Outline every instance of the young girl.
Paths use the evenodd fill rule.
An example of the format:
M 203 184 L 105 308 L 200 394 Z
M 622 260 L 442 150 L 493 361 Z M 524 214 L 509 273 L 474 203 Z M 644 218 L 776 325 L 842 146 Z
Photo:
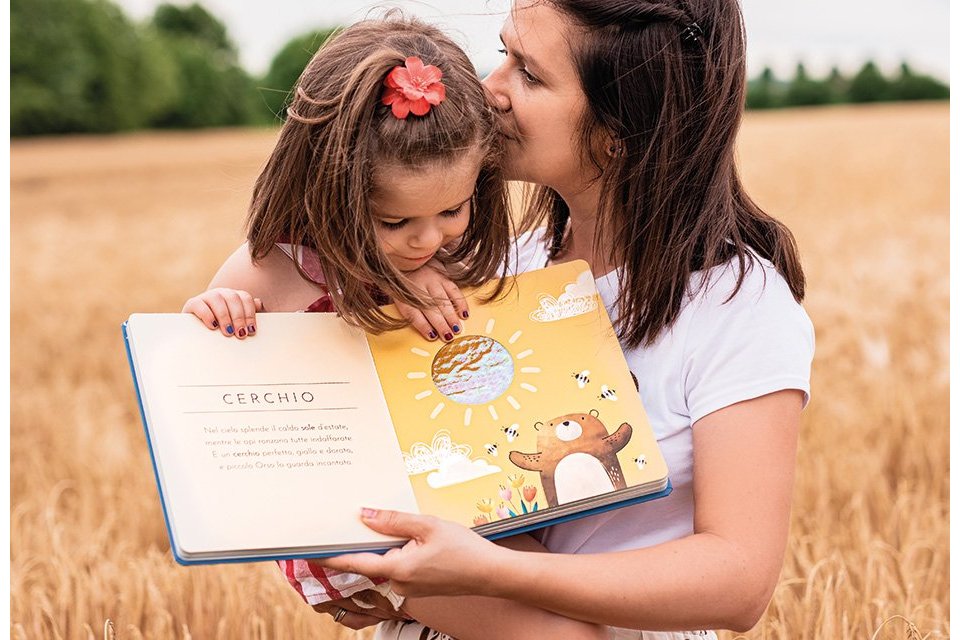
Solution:
M 472 286 L 502 274 L 511 243 L 505 186 L 498 166 L 498 114 L 487 104 L 483 87 L 465 53 L 438 30 L 418 21 L 390 16 L 355 24 L 336 35 L 318 51 L 299 79 L 277 145 L 255 185 L 248 221 L 248 242 L 231 255 L 211 281 L 209 290 L 188 300 L 183 309 L 201 319 L 209 328 L 242 339 L 255 335 L 257 311 L 335 311 L 351 322 L 375 333 L 402 325 L 378 308 L 389 300 L 397 304 L 405 316 L 426 338 L 451 340 L 468 316 L 457 286 Z M 404 616 L 394 610 L 401 601 L 383 581 L 322 568 L 313 561 L 291 560 L 278 562 L 293 588 L 318 611 L 330 613 L 337 622 L 357 628 Z M 559 633 L 571 638 L 588 625 L 544 612 Z
M 247 243 L 230 257 L 215 276 L 209 290 L 189 300 L 182 311 L 196 314 L 208 327 L 242 339 L 256 332 L 255 311 L 336 311 L 350 322 L 374 333 L 406 324 L 384 314 L 379 305 L 392 300 L 407 319 L 429 339 L 451 339 L 468 315 L 457 286 L 474 286 L 501 274 L 509 248 L 510 228 L 505 189 L 498 164 L 497 118 L 465 53 L 440 31 L 423 23 L 394 16 L 357 23 L 335 36 L 318 51 L 298 80 L 277 145 L 257 180 L 248 217 Z M 445 275 L 449 264 L 453 273 L 452 280 Z

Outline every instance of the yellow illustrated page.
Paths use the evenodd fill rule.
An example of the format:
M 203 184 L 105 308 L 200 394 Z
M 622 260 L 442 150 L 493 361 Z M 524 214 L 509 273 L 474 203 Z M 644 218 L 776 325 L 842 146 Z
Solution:
M 420 510 L 474 527 L 664 478 L 667 471 L 620 348 L 586 262 L 576 261 L 517 276 L 505 297 L 485 305 L 479 302 L 477 293 L 469 294 L 470 318 L 462 322 L 462 331 L 449 343 L 427 341 L 410 328 L 367 338 Z

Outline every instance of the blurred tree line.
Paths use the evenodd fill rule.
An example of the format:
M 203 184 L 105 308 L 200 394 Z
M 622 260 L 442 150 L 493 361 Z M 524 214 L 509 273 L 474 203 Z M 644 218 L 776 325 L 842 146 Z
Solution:
M 777 79 L 770 68 L 766 68 L 758 77 L 748 83 L 747 109 L 764 109 L 797 106 L 808 106 L 832 104 L 922 100 L 941 100 L 949 98 L 949 87 L 934 78 L 914 72 L 906 62 L 902 63 L 898 74 L 891 78 L 885 76 L 873 61 L 868 61 L 853 77 L 845 77 L 835 66 L 825 78 L 817 79 L 811 77 L 802 63 L 798 64 L 793 79 L 781 81 Z
M 111 0 L 11 0 L 11 135 L 27 135 L 90 132 L 100 133 L 147 128 L 184 128 L 266 124 L 282 119 L 288 94 L 304 66 L 333 30 L 311 31 L 290 41 L 277 53 L 264 77 L 253 77 L 244 70 L 224 24 L 198 4 L 184 5 L 161 4 L 144 23 L 133 23 Z M 850 79 L 836 69 L 825 79 L 812 79 L 801 63 L 791 81 L 780 81 L 769 68 L 749 83 L 748 108 L 761 108 L 871 101 L 948 99 L 950 88 L 931 77 L 917 74 L 904 63 L 897 77 L 887 79 L 871 61 Z
M 185 5 L 161 4 L 144 24 L 133 23 L 110 0 L 11 0 L 11 132 L 12 136 L 85 132 L 101 133 L 147 128 L 187 128 L 267 124 L 283 116 L 283 106 L 291 88 L 308 60 L 333 30 L 312 32 L 292 40 L 278 52 L 264 78 L 251 77 L 240 65 L 238 53 L 223 24 L 199 4 Z

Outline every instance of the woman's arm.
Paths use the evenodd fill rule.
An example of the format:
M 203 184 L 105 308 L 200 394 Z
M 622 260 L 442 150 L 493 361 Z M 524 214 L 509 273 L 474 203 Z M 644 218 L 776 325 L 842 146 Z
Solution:
M 585 555 L 528 553 L 500 548 L 458 525 L 433 518 L 379 511 L 364 520 L 378 531 L 411 537 L 411 542 L 384 555 L 360 554 L 327 560 L 328 566 L 392 578 L 396 591 L 409 595 L 467 594 L 506 599 L 585 621 L 641 629 L 727 628 L 742 632 L 752 627 L 763 613 L 778 579 L 787 537 L 802 393 L 788 389 L 727 407 L 708 415 L 694 425 L 694 535 L 644 549 L 623 552 Z M 431 625 L 431 612 L 422 610 L 414 615 Z

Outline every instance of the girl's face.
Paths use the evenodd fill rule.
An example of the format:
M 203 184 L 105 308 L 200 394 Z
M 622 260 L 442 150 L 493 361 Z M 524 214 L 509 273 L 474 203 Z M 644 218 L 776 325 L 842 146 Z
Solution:
M 462 156 L 459 160 L 447 164 L 439 163 L 413 168 L 394 165 L 378 168 L 372 198 L 373 211 L 381 248 L 393 265 L 402 272 L 414 271 L 428 262 L 440 248 L 457 240 L 464 234 L 470 222 L 471 204 L 481 166 L 479 151 Z
M 571 43 L 575 41 L 576 35 L 563 16 L 548 3 L 538 0 L 517 0 L 501 31 L 505 60 L 483 81 L 502 113 L 506 135 L 505 170 L 508 179 L 529 181 L 551 187 L 561 193 L 581 189 L 592 175 L 587 169 L 579 135 L 579 122 L 587 104 L 571 56 Z

